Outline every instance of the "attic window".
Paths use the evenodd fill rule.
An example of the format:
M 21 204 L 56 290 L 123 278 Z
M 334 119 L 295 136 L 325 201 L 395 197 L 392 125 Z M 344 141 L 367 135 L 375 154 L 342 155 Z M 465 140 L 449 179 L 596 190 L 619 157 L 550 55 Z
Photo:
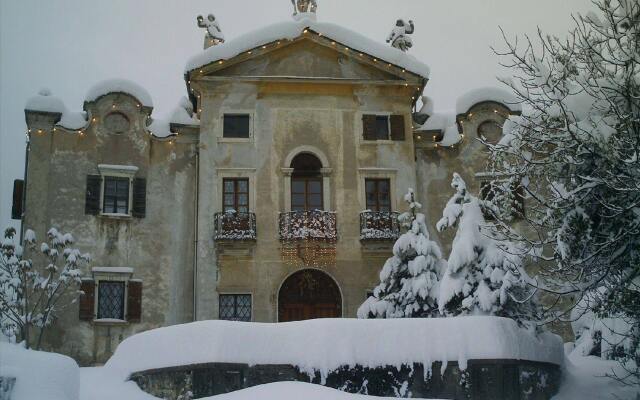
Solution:
M 250 114 L 224 114 L 223 133 L 223 138 L 250 138 Z

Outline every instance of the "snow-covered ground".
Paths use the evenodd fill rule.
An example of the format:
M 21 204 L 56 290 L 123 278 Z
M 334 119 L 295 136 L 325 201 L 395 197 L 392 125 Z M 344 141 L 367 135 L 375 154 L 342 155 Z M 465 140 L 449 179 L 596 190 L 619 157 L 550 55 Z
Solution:
M 575 351 L 566 358 L 563 380 L 560 391 L 552 400 L 598 400 L 602 399 L 621 400 L 634 400 L 640 397 L 640 388 L 624 385 L 617 381 L 606 376 L 615 370 L 619 370 L 620 366 L 614 361 L 603 360 L 599 357 L 589 356 L 585 357 L 580 355 L 579 351 Z
M 367 399 L 371 400 L 376 399 L 382 400 L 387 398 L 351 394 L 345 393 L 335 389 L 327 388 L 322 386 L 299 382 L 281 382 L 258 386 L 227 394 L 210 397 L 205 399 L 212 400 L 254 400 L 258 399 L 263 400 L 363 400 Z
M 79 368 L 76 362 L 71 358 L 57 354 L 28 350 L 20 346 L 4 342 L 0 333 L 0 377 L 11 378 L 16 378 L 12 393 L 11 400 L 78 400 L 79 386 Z

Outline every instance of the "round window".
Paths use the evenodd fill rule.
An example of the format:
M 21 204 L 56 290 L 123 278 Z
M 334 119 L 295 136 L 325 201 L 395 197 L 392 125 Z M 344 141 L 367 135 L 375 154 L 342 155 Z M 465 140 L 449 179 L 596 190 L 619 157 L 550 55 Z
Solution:
M 488 142 L 493 144 L 498 143 L 502 136 L 502 128 L 497 122 L 492 120 L 489 120 L 482 123 L 478 126 L 478 130 L 477 132 L 479 137 L 482 138 Z
M 124 114 L 116 112 L 117 113 L 112 113 L 106 116 L 104 122 L 107 129 L 111 132 L 117 134 L 121 134 L 126 132 L 129 130 L 130 124 L 129 120 Z

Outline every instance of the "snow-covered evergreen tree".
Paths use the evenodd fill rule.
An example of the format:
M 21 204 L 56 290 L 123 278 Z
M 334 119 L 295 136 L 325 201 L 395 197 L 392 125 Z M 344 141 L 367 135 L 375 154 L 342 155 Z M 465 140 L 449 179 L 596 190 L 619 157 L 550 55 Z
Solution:
M 491 147 L 495 185 L 520 185 L 527 198 L 526 215 L 522 215 L 526 229 L 511 229 L 505 212 L 497 214 L 503 234 L 508 235 L 542 259 L 540 276 L 547 278 L 541 288 L 556 298 L 554 303 L 588 297 L 590 307 L 582 312 L 593 312 L 600 318 L 622 318 L 632 325 L 625 334 L 634 345 L 628 348 L 626 363 L 628 376 L 619 376 L 640 385 L 640 54 L 640 3 L 636 0 L 598 0 L 593 3 L 598 10 L 575 18 L 576 25 L 563 40 L 540 33 L 538 45 L 525 40 L 520 47 L 517 41 L 507 43 L 505 64 L 513 69 L 514 79 L 508 82 L 523 104 L 523 116 L 513 117 L 505 124 L 503 141 Z M 566 321 L 570 316 L 570 310 L 563 310 L 555 316 Z
M 528 278 L 522 267 L 522 259 L 507 241 L 494 239 L 482 212 L 487 205 L 469 193 L 463 180 L 458 174 L 454 173 L 451 185 L 456 192 L 448 202 L 443 212 L 443 216 L 436 227 L 440 231 L 457 225 L 457 230 L 447 264 L 447 268 L 441 280 L 438 304 L 440 312 L 446 316 L 469 315 L 492 315 L 512 318 L 521 325 L 530 325 L 538 319 L 538 307 L 531 290 L 526 283 Z
M 75 301 L 80 293 L 78 289 L 81 282 L 81 274 L 79 267 L 89 261 L 89 256 L 69 247 L 73 242 L 73 237 L 69 234 L 62 234 L 52 227 L 47 233 L 48 241 L 42 243 L 39 249 L 45 258 L 43 268 L 36 268 L 31 259 L 23 259 L 23 248 L 17 242 L 15 228 L 7 228 L 0 243 L 0 328 L 3 334 L 14 341 L 23 341 L 27 349 L 33 346 L 39 349 L 45 329 L 54 322 L 57 312 L 64 308 L 59 304 L 66 294 L 72 294 L 70 301 Z M 36 250 L 36 238 L 33 230 L 26 230 L 23 243 L 32 250 Z M 69 293 L 72 288 L 77 288 L 73 293 Z
M 401 223 L 407 228 L 407 232 L 400 236 L 393 247 L 393 256 L 387 260 L 380 273 L 381 282 L 375 289 L 372 296 L 367 299 L 360 307 L 357 314 L 359 318 L 406 318 L 429 317 L 437 316 L 438 312 L 437 300 L 439 289 L 438 277 L 444 268 L 444 261 L 439 247 L 434 241 L 430 240 L 424 214 L 418 212 L 422 205 L 415 201 L 413 190 L 410 188 L 405 198 L 410 210 L 400 216 Z

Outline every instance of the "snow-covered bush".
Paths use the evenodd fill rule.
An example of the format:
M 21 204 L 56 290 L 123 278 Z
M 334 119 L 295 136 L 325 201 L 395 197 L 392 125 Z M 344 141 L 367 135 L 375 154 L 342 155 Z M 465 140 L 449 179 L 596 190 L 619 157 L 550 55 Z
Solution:
M 599 12 L 575 17 L 576 24 L 565 41 L 539 33 L 540 46 L 525 39 L 523 47 L 507 40 L 507 50 L 501 54 L 510 59 L 504 63 L 513 68 L 514 79 L 507 82 L 523 104 L 523 116 L 511 118 L 505 126 L 503 141 L 491 147 L 495 185 L 519 185 L 527 199 L 526 215 L 522 216 L 525 229 L 515 230 L 510 227 L 504 213 L 496 213 L 503 233 L 517 241 L 542 259 L 540 275 L 547 278 L 541 288 L 561 302 L 565 297 L 591 297 L 590 310 L 601 318 L 623 318 L 634 327 L 625 333 L 636 347 L 625 357 L 631 364 L 628 377 L 636 384 L 640 383 L 639 356 L 640 328 L 640 116 L 640 4 L 637 0 L 598 0 L 594 2 Z M 568 310 L 556 316 L 566 320 Z
M 538 319 L 538 305 L 527 282 L 528 278 L 522 267 L 522 260 L 515 247 L 505 240 L 500 240 L 492 236 L 492 232 L 484 218 L 483 211 L 488 205 L 469 193 L 463 180 L 458 174 L 454 172 L 451 186 L 456 190 L 454 195 L 448 202 L 443 212 L 443 216 L 436 226 L 439 231 L 458 225 L 446 271 L 440 283 L 440 292 L 438 303 L 440 312 L 447 316 L 468 315 L 492 315 L 512 318 L 520 325 L 530 325 Z
M 400 236 L 393 247 L 393 256 L 386 261 L 380 274 L 381 283 L 374 289 L 373 296 L 368 298 L 359 308 L 357 314 L 359 318 L 403 318 L 430 317 L 437 316 L 437 303 L 439 288 L 439 282 L 438 278 L 444 268 L 445 263 L 442 257 L 440 248 L 434 241 L 430 240 L 424 214 L 416 212 L 422 207 L 419 203 L 415 201 L 413 190 L 409 189 L 404 198 L 409 207 L 410 211 L 401 215 L 399 219 L 408 231 Z
M 78 289 L 81 282 L 81 273 L 79 267 L 89 261 L 89 256 L 69 247 L 73 242 L 73 238 L 69 233 L 63 234 L 52 228 L 46 233 L 48 241 L 41 244 L 39 250 L 44 256 L 45 265 L 41 268 L 35 267 L 32 259 L 23 259 L 23 247 L 17 243 L 15 228 L 6 228 L 0 247 L 0 327 L 3 333 L 13 341 L 24 341 L 26 347 L 31 348 L 33 343 L 39 349 L 45 329 L 55 321 L 56 313 L 61 310 L 60 300 L 71 290 L 77 289 L 71 297 L 74 302 L 80 293 Z M 36 238 L 33 230 L 26 230 L 23 242 L 32 250 L 36 250 Z

